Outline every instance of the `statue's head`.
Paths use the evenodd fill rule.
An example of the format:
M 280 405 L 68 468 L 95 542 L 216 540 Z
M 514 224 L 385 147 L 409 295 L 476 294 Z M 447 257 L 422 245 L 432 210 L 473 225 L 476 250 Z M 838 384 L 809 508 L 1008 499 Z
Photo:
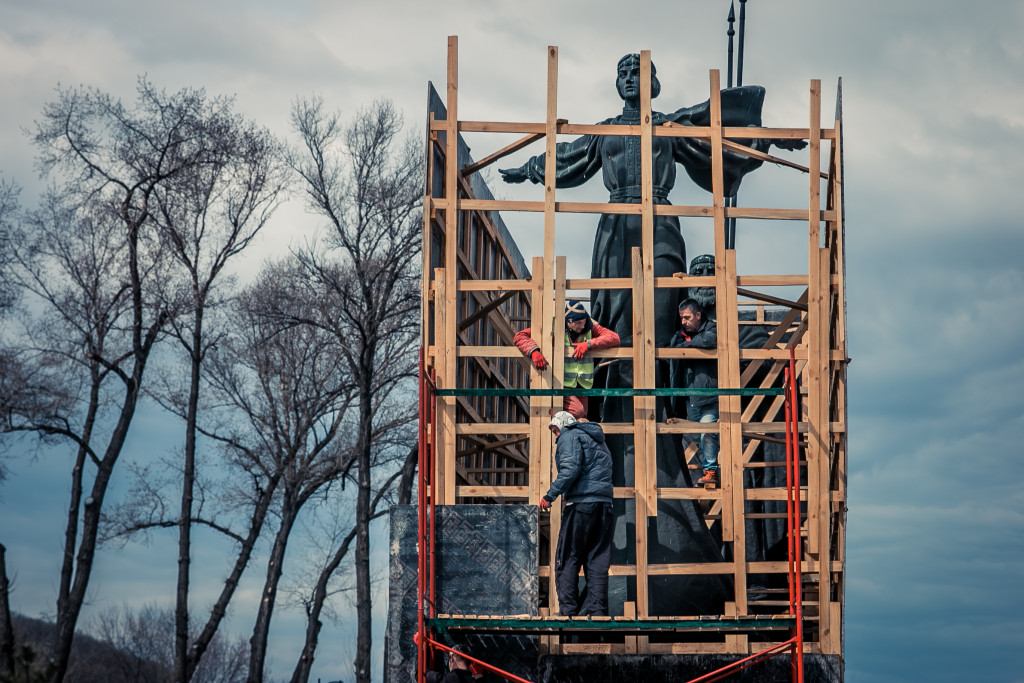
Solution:
M 623 56 L 617 64 L 616 88 L 622 100 L 638 100 L 640 96 L 639 76 L 640 72 L 640 56 L 634 53 Z M 651 98 L 656 98 L 660 93 L 661 86 L 656 74 L 655 63 L 651 62 Z
M 691 262 L 689 269 L 689 275 L 694 276 L 713 276 L 715 273 L 715 259 L 713 254 L 703 254 L 694 258 Z M 706 311 L 714 312 L 716 301 L 716 292 L 714 287 L 694 287 L 690 289 L 690 294 L 701 306 Z

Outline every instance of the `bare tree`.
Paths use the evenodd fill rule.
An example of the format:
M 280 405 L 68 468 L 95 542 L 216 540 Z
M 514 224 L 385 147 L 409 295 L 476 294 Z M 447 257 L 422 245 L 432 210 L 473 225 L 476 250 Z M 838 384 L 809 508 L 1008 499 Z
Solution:
M 176 597 L 174 682 L 187 683 L 206 643 L 198 641 L 189 653 L 189 610 L 192 519 L 196 472 L 197 427 L 202 367 L 206 354 L 224 332 L 210 326 L 210 315 L 223 300 L 217 290 L 229 260 L 242 253 L 270 218 L 283 196 L 286 180 L 279 146 L 268 132 L 225 110 L 215 126 L 210 126 L 211 146 L 218 154 L 196 172 L 180 175 L 154 193 L 153 220 L 183 276 L 187 311 L 171 321 L 171 328 L 187 357 L 189 382 L 186 390 L 162 399 L 182 407 L 185 427 L 178 536 L 178 575 Z
M 154 681 L 169 680 L 174 666 L 175 613 L 171 608 L 149 603 L 135 610 L 126 604 L 106 609 L 94 618 L 91 630 L 94 636 L 114 646 L 113 664 L 117 667 L 117 676 L 112 672 L 107 672 L 108 679 L 136 683 L 150 683 Z M 219 633 L 208 646 L 206 653 L 192 679 L 196 683 L 241 683 L 245 677 L 248 648 L 245 638 L 231 638 Z
M 41 204 L 14 236 L 14 284 L 33 299 L 17 353 L 22 378 L 37 390 L 21 394 L 29 400 L 4 405 L 3 426 L 6 432 L 34 432 L 53 444 L 69 443 L 75 452 L 57 602 L 53 655 L 56 663 L 55 682 L 64 678 L 79 615 L 93 566 L 104 499 L 138 405 L 151 355 L 167 324 L 184 306 L 167 289 L 169 257 L 153 223 L 157 195 L 219 159 L 217 128 L 230 116 L 230 100 L 208 99 L 203 91 L 185 90 L 167 95 L 141 78 L 132 107 L 96 89 L 59 89 L 55 100 L 46 106 L 33 134 L 41 169 L 54 183 Z
M 370 680 L 371 622 L 370 526 L 372 515 L 372 468 L 375 463 L 404 456 L 414 436 L 408 428 L 415 418 L 415 388 L 411 382 L 415 369 L 418 329 L 420 228 L 419 211 L 423 192 L 420 157 L 416 141 L 398 139 L 402 120 L 388 101 L 379 102 L 358 114 L 350 125 L 343 128 L 337 114 L 326 112 L 320 99 L 297 101 L 291 118 L 305 148 L 292 156 L 292 165 L 301 177 L 311 208 L 329 222 L 324 248 L 313 246 L 299 254 L 319 306 L 304 322 L 322 327 L 341 341 L 346 365 L 356 387 L 359 406 L 355 467 L 357 487 L 355 549 L 357 625 L 358 629 L 355 668 L 357 682 L 366 683 Z
M 261 435 L 261 443 L 238 453 L 246 461 L 237 463 L 248 469 L 273 473 L 280 478 L 274 511 L 279 523 L 273 537 L 262 594 L 250 644 L 249 681 L 262 681 L 269 633 L 279 585 L 284 570 L 286 550 L 299 514 L 308 502 L 334 485 L 353 462 L 352 413 L 349 409 L 355 394 L 338 342 L 321 328 L 305 324 L 281 323 L 276 311 L 282 301 L 291 301 L 292 310 L 301 315 L 302 299 L 295 295 L 302 275 L 294 262 L 269 267 L 239 301 L 235 334 L 226 339 L 211 368 L 211 381 L 217 394 L 244 414 L 252 430 Z

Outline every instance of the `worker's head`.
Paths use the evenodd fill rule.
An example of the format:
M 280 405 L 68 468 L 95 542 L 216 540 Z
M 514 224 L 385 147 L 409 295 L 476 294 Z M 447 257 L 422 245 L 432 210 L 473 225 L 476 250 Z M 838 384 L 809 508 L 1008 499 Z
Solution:
M 679 313 L 682 330 L 687 336 L 691 336 L 696 333 L 704 319 L 704 313 L 699 303 L 694 299 L 688 298 L 679 305 Z
M 565 306 L 565 322 L 567 330 L 575 334 L 579 334 L 587 329 L 589 324 L 590 318 L 583 303 L 577 300 L 567 300 Z
M 453 652 L 449 653 L 448 658 L 448 668 L 452 670 L 457 669 L 469 669 L 469 661 L 460 655 L 464 654 L 472 656 L 467 646 L 463 644 L 458 644 L 452 647 Z
M 558 411 L 553 416 L 549 424 L 549 428 L 556 437 L 568 426 L 577 422 L 573 415 L 566 411 Z

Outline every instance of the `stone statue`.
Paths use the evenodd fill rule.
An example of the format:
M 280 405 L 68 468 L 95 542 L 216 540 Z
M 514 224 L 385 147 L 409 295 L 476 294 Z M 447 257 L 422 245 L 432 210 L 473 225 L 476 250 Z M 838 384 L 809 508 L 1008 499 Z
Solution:
M 572 142 L 557 144 L 557 187 L 575 187 L 583 184 L 600 171 L 613 203 L 641 203 L 641 157 L 639 136 L 584 136 Z M 653 142 L 653 203 L 668 204 L 668 195 L 675 183 L 678 165 L 682 166 L 692 180 L 706 190 L 711 191 L 711 147 L 708 141 L 691 138 L 654 137 Z M 641 216 L 605 214 L 600 218 L 594 243 L 591 276 L 595 278 L 631 277 L 631 248 L 641 246 Z M 656 216 L 654 222 L 654 276 L 663 277 L 686 271 L 685 243 L 676 216 Z M 624 341 L 632 335 L 631 291 L 627 290 L 594 290 L 591 296 L 593 317 L 615 331 Z M 760 126 L 764 89 L 757 85 L 722 90 L 721 99 L 724 126 Z M 620 115 L 604 120 L 601 124 L 640 124 L 640 57 L 631 53 L 618 61 L 616 87 L 625 105 Z M 682 290 L 660 289 L 655 291 L 656 328 L 655 337 L 658 347 L 666 346 L 674 331 L 677 305 L 686 295 Z M 735 195 L 743 176 L 763 163 L 724 149 L 723 156 L 724 195 Z M 681 125 L 705 126 L 710 124 L 710 101 L 667 114 L 652 112 L 654 126 L 672 121 Z M 507 183 L 544 182 L 545 155 L 541 153 L 517 168 L 499 170 Z M 790 149 L 801 148 L 803 141 L 757 139 L 736 141 L 765 153 L 772 144 Z M 651 96 L 656 98 L 661 90 L 653 62 L 651 66 Z
M 639 136 L 587 136 L 556 145 L 556 187 L 578 187 L 600 172 L 613 203 L 641 203 L 641 141 Z M 723 559 L 719 524 L 710 531 L 695 500 L 660 499 L 657 518 L 648 520 L 648 563 L 719 562 Z M 720 613 L 733 591 L 723 575 L 650 576 L 651 615 L 692 615 Z M 699 187 L 712 191 L 710 141 L 681 137 L 653 137 L 653 203 L 666 205 L 680 165 Z M 631 278 L 631 249 L 641 246 L 641 216 L 604 213 L 600 218 L 593 247 L 592 278 Z M 654 276 L 667 277 L 686 270 L 685 244 L 677 216 L 654 216 Z M 632 346 L 632 295 L 630 289 L 592 290 L 592 316 L 620 336 L 623 346 Z M 625 104 L 621 114 L 602 121 L 601 125 L 640 124 L 640 56 L 632 53 L 618 60 L 616 87 Z M 730 126 L 760 126 L 764 89 L 755 85 L 723 90 L 721 96 L 723 125 Z M 691 487 L 693 482 L 672 436 L 665 434 L 657 436 L 657 487 Z M 658 347 L 667 347 L 677 325 L 677 307 L 686 295 L 685 288 L 655 290 L 655 342 Z M 616 526 L 613 544 L 613 564 L 634 563 L 634 500 L 615 499 Z M 633 486 L 635 452 L 632 435 L 614 434 L 607 438 L 614 457 L 613 481 L 616 486 Z M 735 195 L 743 175 L 761 166 L 761 161 L 723 150 L 724 194 Z M 701 127 L 710 124 L 710 102 L 668 113 L 652 112 L 653 126 L 670 122 Z M 544 183 L 545 155 L 534 156 L 519 168 L 499 169 L 506 183 Z M 602 403 L 600 421 L 632 422 L 632 399 L 610 398 Z M 635 599 L 636 587 L 625 577 L 612 577 L 609 585 L 612 614 L 622 614 L 622 601 Z M 632 363 L 620 361 L 608 366 L 604 386 L 632 387 Z M 736 141 L 764 153 L 772 144 L 797 150 L 804 141 L 777 141 L 762 139 Z M 659 95 L 660 85 L 651 64 L 651 97 Z M 659 362 L 656 386 L 667 386 L 667 373 Z M 668 411 L 659 397 L 657 413 L 662 420 Z

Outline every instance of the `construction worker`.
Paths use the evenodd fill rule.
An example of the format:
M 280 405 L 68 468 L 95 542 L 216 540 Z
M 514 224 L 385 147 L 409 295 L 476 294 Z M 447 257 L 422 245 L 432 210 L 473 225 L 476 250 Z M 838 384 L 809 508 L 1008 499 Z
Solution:
M 716 349 L 717 345 L 717 328 L 715 320 L 709 317 L 695 299 L 688 298 L 679 305 L 680 329 L 673 335 L 670 345 L 674 348 Z M 675 387 L 698 389 L 717 388 L 717 360 L 700 358 L 673 362 L 671 385 Z M 699 434 L 699 443 L 703 476 L 697 481 L 698 485 L 719 484 L 719 436 L 717 432 Z M 717 395 L 689 396 L 685 406 L 687 419 L 693 422 L 710 423 L 719 421 L 719 403 Z
M 548 510 L 559 495 L 564 495 L 566 505 L 558 538 L 555 562 L 555 582 L 559 604 L 559 614 L 563 616 L 582 614 L 608 616 L 608 575 L 614 526 L 612 507 L 613 492 L 612 475 L 612 457 L 601 426 L 594 422 L 579 422 L 567 411 L 558 411 L 548 425 L 556 439 L 556 455 L 557 477 L 539 503 L 540 510 Z M 580 608 L 578 576 L 582 565 L 586 582 L 586 601 Z
M 614 331 L 600 325 L 589 316 L 582 302 L 571 300 L 566 302 L 564 343 L 565 351 L 563 382 L 565 388 L 592 389 L 594 380 L 595 364 L 593 358 L 589 356 L 588 351 L 617 347 L 620 343 L 619 335 Z M 546 369 L 548 360 L 541 353 L 538 342 L 531 337 L 531 328 L 526 328 L 516 333 L 513 342 L 534 364 L 538 370 Z M 563 409 L 578 419 L 587 419 L 588 397 L 565 396 L 563 400 Z
M 461 656 L 460 653 L 469 654 L 465 645 L 455 645 L 452 649 L 456 651 L 448 653 L 448 673 L 430 670 L 426 672 L 427 683 L 473 683 L 482 676 L 474 670 L 476 666 L 468 660 Z

